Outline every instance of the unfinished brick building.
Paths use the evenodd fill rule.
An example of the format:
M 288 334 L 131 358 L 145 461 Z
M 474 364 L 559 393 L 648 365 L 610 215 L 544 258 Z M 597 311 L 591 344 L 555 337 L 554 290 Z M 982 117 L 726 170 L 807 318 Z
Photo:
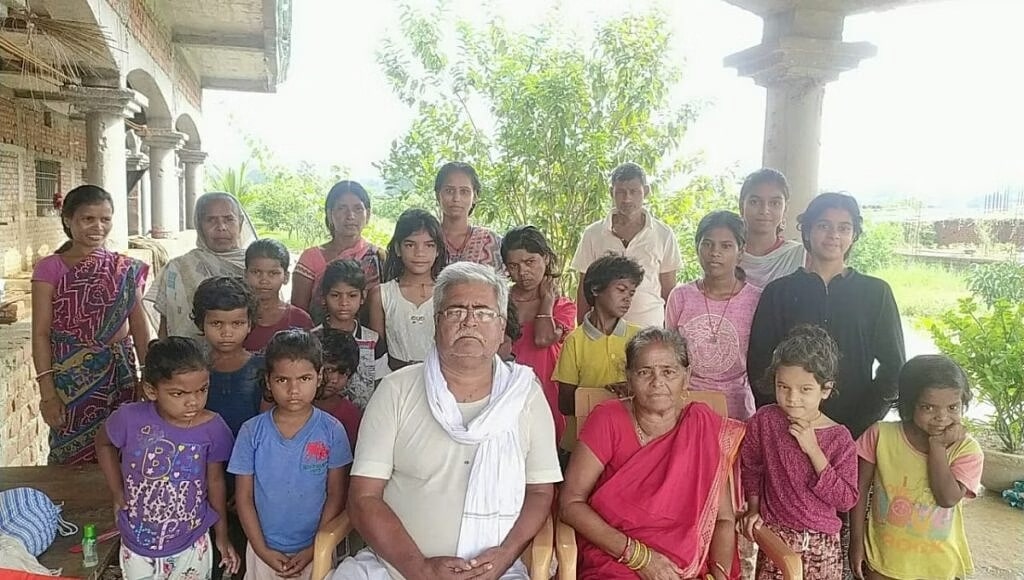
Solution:
M 108 243 L 113 249 L 127 249 L 129 236 L 171 237 L 192 225 L 192 209 L 196 196 L 202 193 L 202 92 L 204 88 L 265 92 L 273 91 L 286 72 L 290 30 L 290 0 L 0 0 L 0 280 L 5 280 L 6 298 L 0 296 L 0 316 L 5 310 L 19 320 L 0 325 L 0 466 L 37 464 L 45 461 L 47 428 L 39 417 L 37 392 L 33 377 L 26 301 L 9 308 L 28 287 L 28 274 L 36 260 L 52 252 L 64 239 L 54 199 L 83 182 L 105 187 L 115 198 L 115 224 Z

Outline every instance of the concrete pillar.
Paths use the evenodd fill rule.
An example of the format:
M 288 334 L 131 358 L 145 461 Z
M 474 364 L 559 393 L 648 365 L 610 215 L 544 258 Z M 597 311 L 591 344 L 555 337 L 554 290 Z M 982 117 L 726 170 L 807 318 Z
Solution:
M 128 248 L 128 207 L 126 175 L 125 118 L 139 111 L 147 102 L 141 94 L 129 89 L 90 87 L 68 87 L 63 89 L 75 110 L 86 115 L 86 182 L 103 188 L 111 194 L 114 202 L 114 219 L 108 241 L 108 247 L 115 250 L 123 250 Z
M 165 129 L 163 130 L 150 130 L 143 134 L 143 143 L 149 147 L 150 164 L 149 168 L 151 197 L 152 237 L 157 239 L 170 238 L 179 231 L 179 192 L 175 151 L 183 145 L 186 139 L 185 134 Z
M 148 235 L 151 222 L 149 215 L 149 207 L 150 203 L 148 199 L 149 192 L 148 183 L 148 174 L 144 173 L 136 184 L 137 194 L 137 212 L 136 217 L 138 226 L 137 231 L 137 235 L 144 236 Z M 140 153 L 128 155 L 126 167 L 126 171 L 146 171 L 149 164 L 149 160 L 147 155 Z
M 182 148 L 179 152 L 179 157 L 184 166 L 185 217 L 186 229 L 195 229 L 194 214 L 196 199 L 203 190 L 203 164 L 207 156 L 206 152 Z
M 139 190 L 140 226 L 140 235 L 147 236 L 151 235 L 152 225 L 152 200 L 150 188 L 151 179 L 147 168 L 147 173 L 143 175 L 138 184 Z M 148 155 L 146 160 L 148 169 Z
M 176 172 L 178 187 L 178 231 L 184 231 L 186 229 L 186 209 L 185 192 L 184 169 L 180 159 L 178 159 L 176 165 Z
M 799 3 L 785 11 L 764 14 L 764 33 L 762 44 L 728 56 L 724 65 L 736 68 L 741 75 L 750 77 L 759 85 L 767 88 L 766 111 L 762 165 L 782 171 L 788 178 L 791 195 L 786 214 L 786 237 L 797 238 L 796 218 L 818 192 L 818 174 L 820 154 L 821 118 L 826 84 L 837 79 L 840 73 L 856 68 L 862 59 L 875 56 L 876 46 L 866 42 L 842 42 L 842 33 L 845 13 L 808 7 Z M 752 10 L 745 0 L 728 0 Z

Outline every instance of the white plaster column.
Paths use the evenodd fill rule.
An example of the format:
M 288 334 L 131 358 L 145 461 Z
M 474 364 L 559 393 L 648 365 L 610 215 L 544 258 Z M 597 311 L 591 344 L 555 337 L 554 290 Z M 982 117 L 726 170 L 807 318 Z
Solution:
M 203 190 L 203 164 L 207 156 L 206 152 L 189 149 L 181 149 L 177 155 L 184 165 L 185 222 L 187 229 L 197 229 L 194 220 L 194 210 L 197 197 Z
M 151 181 L 148 169 L 146 174 L 140 180 L 138 186 L 139 187 L 140 225 L 141 235 L 146 236 L 151 235 L 152 225 L 152 210 Z M 147 169 L 148 167 L 148 156 L 147 158 Z
M 148 199 L 149 191 L 149 180 L 146 172 L 149 165 L 149 160 L 147 155 L 140 153 L 128 154 L 126 167 L 127 171 L 140 171 L 144 172 L 138 181 L 136 185 L 138 189 L 137 217 L 138 221 L 138 235 L 143 236 L 147 236 L 151 225 L 151 218 L 149 214 L 149 207 L 150 203 Z
M 128 249 L 128 208 L 126 174 L 125 118 L 139 111 L 147 103 L 142 95 L 133 90 L 95 87 L 66 87 L 63 91 L 70 99 L 72 106 L 86 116 L 86 182 L 101 187 L 110 193 L 113 199 L 114 218 L 107 246 L 116 250 Z
M 724 63 L 767 89 L 762 165 L 782 171 L 788 178 L 791 196 L 786 210 L 786 236 L 792 238 L 798 237 L 796 218 L 819 191 L 818 175 L 820 156 L 821 120 L 826 84 L 837 79 L 840 73 L 856 68 L 862 59 L 874 56 L 877 47 L 867 42 L 842 42 L 842 35 L 845 13 L 809 7 L 798 2 L 787 11 L 764 14 L 764 36 L 761 44 L 727 57 Z M 749 9 L 744 0 L 728 0 Z
M 150 178 L 152 227 L 151 236 L 158 239 L 173 237 L 179 230 L 179 192 L 175 151 L 183 145 L 187 137 L 182 133 L 165 129 L 152 129 L 143 134 L 143 142 L 149 149 L 150 164 L 149 169 Z

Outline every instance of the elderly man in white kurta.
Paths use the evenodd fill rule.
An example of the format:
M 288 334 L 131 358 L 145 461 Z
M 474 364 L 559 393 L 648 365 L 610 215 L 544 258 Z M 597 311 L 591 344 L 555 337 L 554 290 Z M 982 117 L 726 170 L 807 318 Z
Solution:
M 489 267 L 463 261 L 446 267 L 437 279 L 434 292 L 436 345 L 424 362 L 394 372 L 381 382 L 365 410 L 353 464 L 348 507 L 354 526 L 370 547 L 343 561 L 332 575 L 333 580 L 451 579 L 528 580 L 528 574 L 519 557 L 551 511 L 554 483 L 562 480 L 557 459 L 553 421 L 539 383 L 530 368 L 502 361 L 496 354 L 503 338 L 508 297 L 507 283 Z
M 585 229 L 570 265 L 581 276 L 577 304 L 587 304 L 582 292 L 582 278 L 590 264 L 608 253 L 622 254 L 637 261 L 644 269 L 644 277 L 637 289 L 630 308 L 624 320 L 643 327 L 650 326 L 662 327 L 664 323 L 665 302 L 676 283 L 676 273 L 683 266 L 675 233 L 667 225 L 653 217 L 643 203 L 651 191 L 643 168 L 633 163 L 623 163 L 612 172 L 610 188 L 615 207 L 609 216 L 590 225 Z M 582 324 L 587 310 L 580 308 L 578 312 L 578 322 Z

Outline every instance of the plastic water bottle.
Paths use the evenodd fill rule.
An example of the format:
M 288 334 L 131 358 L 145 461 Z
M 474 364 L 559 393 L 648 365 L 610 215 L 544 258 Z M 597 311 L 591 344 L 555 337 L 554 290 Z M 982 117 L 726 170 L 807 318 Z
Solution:
M 86 524 L 83 529 L 82 549 L 83 559 L 83 567 L 87 568 L 96 567 L 98 563 L 97 546 L 96 548 L 97 537 L 95 524 Z

